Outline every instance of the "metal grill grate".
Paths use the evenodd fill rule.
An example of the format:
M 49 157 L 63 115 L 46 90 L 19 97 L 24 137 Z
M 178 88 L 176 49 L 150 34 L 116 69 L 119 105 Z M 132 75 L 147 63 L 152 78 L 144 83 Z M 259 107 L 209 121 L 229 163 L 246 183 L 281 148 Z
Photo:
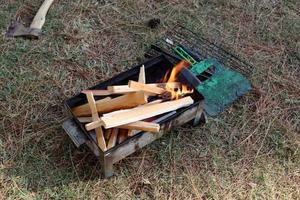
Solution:
M 173 50 L 176 46 L 180 44 L 188 47 L 199 54 L 203 58 L 215 58 L 226 67 L 237 71 L 243 74 L 248 77 L 252 74 L 254 69 L 252 66 L 241 59 L 238 56 L 231 53 L 220 46 L 213 43 L 206 39 L 200 35 L 180 25 L 176 25 L 176 28 L 171 29 L 164 34 L 165 35 L 155 42 L 146 54 L 146 56 L 151 57 L 156 56 L 161 53 L 169 54 L 169 57 L 176 57 Z

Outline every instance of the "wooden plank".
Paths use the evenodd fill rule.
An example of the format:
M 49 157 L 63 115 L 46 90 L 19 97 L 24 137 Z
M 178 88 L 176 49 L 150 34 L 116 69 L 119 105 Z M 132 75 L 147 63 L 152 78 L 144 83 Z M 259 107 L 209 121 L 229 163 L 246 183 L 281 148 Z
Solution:
M 139 89 L 135 89 L 131 88 L 127 85 L 116 85 L 114 86 L 109 86 L 108 85 L 107 90 L 112 93 L 110 94 L 115 94 L 130 93 L 139 91 Z M 145 85 L 150 86 L 164 88 L 168 85 L 168 87 L 173 88 L 179 88 L 181 85 L 181 83 L 177 82 L 171 82 L 169 83 L 153 83 L 147 84 Z
M 169 113 L 162 116 L 158 118 L 151 122 L 154 123 L 159 123 L 164 120 L 173 115 L 177 112 L 175 111 L 171 111 L 173 112 L 169 112 Z M 141 132 L 141 130 L 130 130 L 129 128 L 128 135 L 129 136 L 133 136 Z M 148 133 L 152 133 L 154 132 L 150 132 Z
M 89 123 L 93 121 L 91 117 L 78 117 L 77 120 L 78 118 L 79 122 L 84 123 Z
M 86 113 L 88 113 L 88 115 L 91 115 L 90 108 L 89 109 L 89 104 L 87 103 L 82 105 L 81 105 L 74 108 L 72 108 L 72 112 L 73 112 L 75 116 L 80 117 L 78 116 L 84 116 L 84 114 L 82 115 L 81 112 Z M 95 101 L 97 105 L 98 104 L 99 104 L 107 102 L 111 100 L 111 97 L 106 97 L 106 98 Z
M 119 128 L 125 129 L 138 130 L 144 131 L 155 132 L 155 133 L 159 132 L 160 128 L 160 125 L 156 123 L 147 122 L 143 121 L 137 121 L 139 122 L 135 122 L 119 126 Z
M 100 118 L 101 122 L 105 128 L 108 128 L 115 127 L 142 120 L 145 119 L 165 113 L 184 107 L 188 106 L 194 103 L 194 100 L 190 97 L 184 97 L 184 98 L 172 101 L 165 102 L 158 104 L 151 105 L 144 107 L 133 109 L 126 112 L 121 113 L 115 116 L 102 117 Z
M 127 124 L 122 125 L 118 127 L 115 128 L 133 129 L 135 129 L 145 131 L 158 132 L 160 127 L 159 128 L 159 124 L 148 122 L 140 121 L 136 121 L 138 122 L 134 122 Z M 98 121 L 94 121 L 85 125 L 86 130 L 92 130 L 98 127 L 101 127 L 102 125 L 102 124 L 101 120 L 96 120 Z
M 113 128 L 112 131 L 111 136 L 110 136 L 107 148 L 109 149 L 115 146 L 116 145 L 118 133 L 119 129 L 117 128 Z
M 147 95 L 143 92 L 134 92 L 136 93 L 131 93 L 117 97 L 112 99 L 108 99 L 96 101 L 96 105 L 98 113 L 104 113 L 113 111 L 121 109 L 126 109 L 131 108 L 147 103 Z M 79 106 L 72 109 L 73 114 L 78 117 L 81 116 L 90 116 L 91 112 L 88 104 L 84 104 L 84 105 Z
M 81 93 L 85 93 L 84 94 L 92 92 L 94 96 L 107 96 L 112 94 L 114 94 L 107 90 L 84 90 L 82 91 L 81 92 Z
M 92 114 L 92 120 L 94 121 L 98 121 L 99 119 L 98 113 L 97 110 L 96 103 L 93 96 L 92 92 L 87 92 L 89 93 L 86 93 L 87 98 L 89 107 Z M 102 127 L 97 127 L 95 130 L 98 144 L 102 151 L 106 151 L 107 150 L 106 145 L 105 139 L 103 134 Z
M 139 75 L 138 82 L 145 84 L 146 84 L 145 69 L 145 68 L 143 64 L 140 68 L 140 69 Z
M 117 115 L 123 112 L 125 112 L 130 110 L 132 109 L 122 109 L 124 110 L 119 110 L 108 113 L 103 114 L 103 116 L 107 117 L 110 116 Z M 142 107 L 151 105 L 160 103 L 164 100 L 160 99 L 158 99 L 153 101 L 152 101 L 148 103 L 141 105 L 135 108 L 131 108 L 134 109 Z
M 138 90 L 151 93 L 157 94 L 161 94 L 165 92 L 166 91 L 162 88 L 155 86 L 150 86 L 147 84 L 141 83 L 134 81 L 130 80 L 128 84 L 129 88 Z

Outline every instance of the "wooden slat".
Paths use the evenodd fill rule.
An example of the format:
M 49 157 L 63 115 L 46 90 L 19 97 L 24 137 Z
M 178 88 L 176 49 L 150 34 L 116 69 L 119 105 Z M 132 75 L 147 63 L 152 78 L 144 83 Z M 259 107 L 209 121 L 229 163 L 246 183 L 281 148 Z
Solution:
M 92 92 L 94 96 L 107 96 L 112 94 L 114 94 L 107 90 L 84 90 L 82 91 L 81 92 L 81 93 L 85 93 L 84 94 Z
M 96 105 L 98 113 L 104 113 L 113 111 L 121 109 L 126 109 L 131 108 L 147 103 L 147 94 L 146 96 L 144 92 L 134 92 L 136 93 L 131 93 L 117 97 L 112 99 L 108 99 L 96 101 Z M 84 105 L 79 106 L 72 109 L 73 112 L 75 116 L 79 117 L 80 116 L 90 116 L 91 112 L 88 104 L 84 104 Z
M 146 83 L 145 68 L 143 64 L 140 68 L 139 76 L 138 81 L 139 82 L 145 84 L 146 84 Z
M 129 93 L 135 92 L 139 91 L 131 88 L 130 88 L 126 85 L 118 85 L 116 86 L 108 86 L 107 89 L 109 91 L 112 93 Z
M 107 148 L 109 149 L 115 146 L 116 145 L 118 133 L 119 129 L 117 128 L 113 128 L 111 135 L 109 139 L 109 140 Z
M 129 88 L 138 90 L 147 92 L 157 94 L 161 94 L 165 92 L 166 91 L 162 88 L 155 86 L 150 86 L 147 84 L 141 83 L 134 81 L 130 80 L 128 84 Z
M 138 122 L 134 122 L 127 124 L 122 125 L 118 127 L 115 128 L 133 129 L 141 130 L 143 131 L 158 132 L 160 128 L 159 125 L 159 124 L 148 122 L 140 121 L 136 121 Z M 96 120 L 98 121 L 94 121 L 85 125 L 86 130 L 92 130 L 103 125 L 101 120 Z
M 107 117 L 110 116 L 117 115 L 123 112 L 125 112 L 131 110 L 131 109 L 122 109 L 124 110 L 119 110 L 112 112 L 103 114 L 103 116 Z M 133 108 L 132 109 L 134 109 L 147 106 L 160 103 L 164 100 L 161 99 L 157 99 L 157 100 L 152 101 L 148 103 L 141 105 L 137 107 Z
M 92 119 L 93 121 L 97 121 L 99 120 L 98 111 L 97 113 L 96 103 L 93 96 L 92 92 L 87 92 L 86 95 L 88 100 L 88 104 L 90 108 L 90 110 L 92 114 Z M 99 127 L 95 128 L 96 135 L 98 144 L 102 151 L 106 151 L 106 145 L 105 140 L 103 134 L 102 127 Z
M 110 137 L 113 129 L 105 129 L 105 131 L 104 136 L 106 140 L 107 138 L 107 141 Z
M 139 91 L 139 89 L 135 89 L 131 88 L 127 85 L 116 85 L 114 86 L 109 86 L 108 85 L 107 90 L 112 93 L 110 94 L 115 94 L 130 93 Z M 166 84 L 168 84 L 168 87 L 173 88 L 179 88 L 181 85 L 181 83 L 177 82 L 172 82 L 168 83 L 149 83 L 145 85 L 150 86 L 164 88 L 166 87 Z
M 142 121 L 137 121 L 139 122 L 135 122 L 119 126 L 119 128 L 125 129 L 138 130 L 152 132 L 159 132 L 160 128 L 160 125 L 155 123 L 148 122 Z
M 79 122 L 84 123 L 89 123 L 93 121 L 92 118 L 93 117 L 78 117 L 77 120 L 78 118 Z
M 165 113 L 184 107 L 188 106 L 194 103 L 194 100 L 190 97 L 184 97 L 184 98 L 177 100 L 151 105 L 145 107 L 133 109 L 126 112 L 121 113 L 118 115 L 110 117 L 101 117 L 101 122 L 105 128 L 108 128 L 115 127 L 142 120 L 145 119 Z

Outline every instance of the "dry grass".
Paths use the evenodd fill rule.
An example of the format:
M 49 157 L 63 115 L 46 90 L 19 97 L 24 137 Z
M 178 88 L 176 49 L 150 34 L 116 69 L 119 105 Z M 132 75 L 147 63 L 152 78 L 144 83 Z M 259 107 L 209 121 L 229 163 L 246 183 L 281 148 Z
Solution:
M 196 1 L 192 0 L 152 1 L 96 1 L 71 0 L 67 1 L 56 1 L 49 14 L 44 29 L 47 35 L 36 41 L 18 39 L 10 40 L 0 38 L 0 103 L 1 107 L 0 164 L 0 198 L 9 199 L 150 199 L 295 199 L 300 198 L 300 154 L 299 150 L 300 114 L 300 70 L 300 44 L 299 1 L 294 0 L 280 1 L 239 1 Z M 67 115 L 62 102 L 80 90 L 106 79 L 126 69 L 143 57 L 143 51 L 161 32 L 178 21 L 199 31 L 216 43 L 225 44 L 257 67 L 251 79 L 258 89 L 244 97 L 216 119 L 212 119 L 202 128 L 181 128 L 122 161 L 116 167 L 117 176 L 108 180 L 100 179 L 99 165 L 91 153 L 85 148 L 76 149 L 60 127 Z M 0 4 L 0 29 L 3 34 L 12 17 L 20 17 L 28 23 L 41 1 L 35 0 L 16 1 L 8 0 Z M 159 17 L 162 21 L 162 26 L 154 31 L 146 27 L 144 22 L 153 17 Z

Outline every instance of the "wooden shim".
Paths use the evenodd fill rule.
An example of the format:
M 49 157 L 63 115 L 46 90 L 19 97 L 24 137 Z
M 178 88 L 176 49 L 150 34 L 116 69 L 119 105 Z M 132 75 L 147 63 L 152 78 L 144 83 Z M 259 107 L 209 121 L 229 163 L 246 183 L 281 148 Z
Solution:
M 139 75 L 138 82 L 145 84 L 146 84 L 145 69 L 145 68 L 143 64 L 140 68 L 140 69 Z
M 80 92 L 85 94 L 91 92 L 92 92 L 94 96 L 107 96 L 112 94 L 114 94 L 107 90 L 84 90 Z
M 126 112 L 121 113 L 115 116 L 101 117 L 100 120 L 104 127 L 107 128 L 115 127 L 127 124 L 145 119 L 162 114 L 168 112 L 179 109 L 179 108 L 186 107 L 194 103 L 194 100 L 190 97 L 184 97 L 184 98 L 177 100 L 165 102 L 158 104 L 150 105 L 145 107 L 133 109 Z
M 118 128 L 114 128 L 113 127 L 112 132 L 110 136 L 107 148 L 109 149 L 115 146 L 116 145 L 118 133 L 119 129 Z
M 134 92 L 136 93 L 131 93 L 118 97 L 111 99 L 102 100 L 96 101 L 96 105 L 98 113 L 103 113 L 110 112 L 121 109 L 125 109 L 134 107 L 147 103 L 147 94 L 146 96 L 144 92 Z M 73 112 L 75 116 L 79 117 L 80 116 L 87 116 L 91 115 L 91 112 L 87 103 L 83 105 L 79 106 L 72 109 Z
M 155 133 L 159 132 L 160 128 L 160 125 L 156 123 L 147 122 L 143 121 L 137 121 L 139 122 L 135 122 L 119 126 L 119 128 L 125 129 L 136 130 L 146 131 L 151 132 L 155 132 Z
M 93 96 L 92 92 L 87 92 L 89 93 L 86 93 L 87 98 L 89 107 L 92 114 L 92 119 L 93 121 L 97 121 L 99 120 L 98 111 L 97 113 L 96 103 Z M 95 129 L 98 145 L 101 149 L 102 151 L 106 151 L 107 148 L 106 147 L 105 139 L 103 135 L 102 127 L 101 126 L 96 128 Z
M 128 84 L 129 88 L 138 90 L 151 93 L 157 94 L 161 94 L 165 92 L 166 91 L 162 88 L 155 86 L 150 86 L 146 84 L 142 83 L 141 83 L 134 81 L 130 80 Z

